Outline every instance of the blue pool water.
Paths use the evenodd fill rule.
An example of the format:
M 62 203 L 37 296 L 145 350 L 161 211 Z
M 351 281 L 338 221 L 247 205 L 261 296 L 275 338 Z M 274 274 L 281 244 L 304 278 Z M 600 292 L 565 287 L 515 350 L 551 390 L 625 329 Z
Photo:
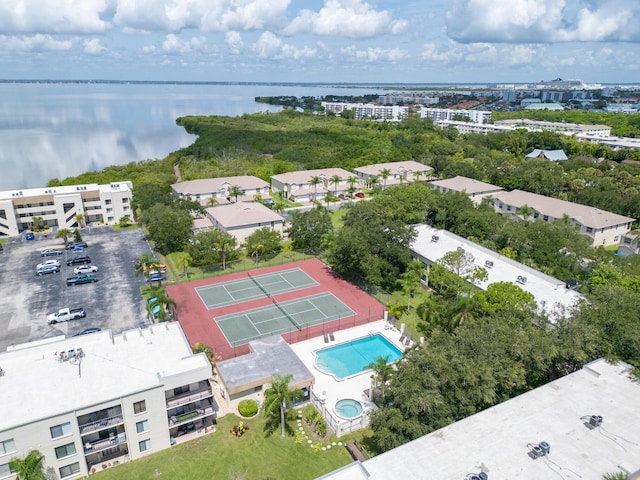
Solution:
M 360 416 L 363 411 L 363 407 L 361 403 L 356 400 L 352 399 L 340 399 L 336 404 L 334 408 L 336 414 L 343 418 L 350 419 L 356 418 Z
M 316 359 L 316 367 L 320 370 L 333 375 L 338 381 L 367 370 L 367 365 L 375 362 L 377 357 L 388 357 L 388 362 L 391 363 L 396 361 L 401 358 L 402 352 L 381 334 L 375 334 L 370 336 L 347 342 L 315 351 Z

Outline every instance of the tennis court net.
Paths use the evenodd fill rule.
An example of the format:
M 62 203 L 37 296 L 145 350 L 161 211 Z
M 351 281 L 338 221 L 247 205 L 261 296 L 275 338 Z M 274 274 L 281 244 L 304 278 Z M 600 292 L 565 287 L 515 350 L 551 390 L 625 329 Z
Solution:
M 292 317 L 288 314 L 284 308 L 274 299 L 276 298 L 272 298 L 272 300 L 274 304 L 289 320 L 300 332 L 302 330 L 302 326 Z
M 255 277 L 252 276 L 250 272 L 247 272 L 248 275 L 251 279 L 260 289 L 267 297 L 270 297 L 271 296 L 267 290 L 257 281 Z

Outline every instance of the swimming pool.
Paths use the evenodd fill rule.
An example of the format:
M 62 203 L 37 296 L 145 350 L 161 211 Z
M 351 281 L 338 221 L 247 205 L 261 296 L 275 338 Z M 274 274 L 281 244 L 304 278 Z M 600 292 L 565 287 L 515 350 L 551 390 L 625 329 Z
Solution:
M 334 408 L 334 412 L 340 417 L 346 419 L 354 419 L 362 415 L 363 410 L 363 406 L 359 401 L 352 399 L 342 399 L 337 402 Z
M 367 370 L 367 366 L 375 361 L 377 357 L 388 357 L 388 362 L 393 363 L 402 357 L 402 351 L 393 345 L 387 338 L 380 334 L 374 334 L 359 339 L 314 351 L 316 369 L 332 375 L 339 381 Z

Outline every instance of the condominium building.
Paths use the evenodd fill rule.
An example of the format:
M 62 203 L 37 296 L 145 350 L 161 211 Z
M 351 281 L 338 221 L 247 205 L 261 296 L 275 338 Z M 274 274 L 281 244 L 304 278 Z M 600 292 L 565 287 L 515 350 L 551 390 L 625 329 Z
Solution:
M 298 201 L 322 200 L 327 193 L 332 192 L 338 194 L 343 193 L 349 188 L 349 178 L 355 176 L 351 173 L 341 168 L 323 168 L 325 169 L 305 170 L 290 172 L 271 176 L 271 186 L 273 192 L 282 192 L 290 199 Z M 316 177 L 321 181 L 316 186 L 312 180 Z M 336 184 L 332 180 L 337 180 Z
M 623 235 L 628 233 L 635 219 L 589 206 L 515 189 L 509 192 L 504 191 L 493 194 L 491 201 L 497 211 L 512 216 L 521 216 L 521 210 L 525 205 L 532 210 L 532 219 L 540 218 L 545 221 L 554 221 L 567 215 L 575 225 L 579 227 L 579 232 L 590 239 L 593 247 L 618 245 Z
M 367 118 L 371 119 L 391 121 L 399 121 L 408 117 L 409 111 L 408 106 L 390 105 L 381 105 L 370 103 L 365 104 L 361 103 L 331 102 L 322 102 L 321 104 L 325 109 L 326 112 L 332 112 L 339 116 L 343 111 L 350 110 L 354 111 L 354 118 L 359 119 Z
M 116 335 L 108 331 L 68 338 L 61 336 L 16 346 L 0 354 L 2 399 L 0 425 L 0 478 L 13 478 L 8 466 L 9 461 L 15 457 L 22 458 L 35 448 L 44 455 L 46 467 L 56 472 L 56 478 L 66 479 L 83 477 L 110 465 L 138 458 L 169 447 L 182 436 L 194 430 L 206 431 L 211 428 L 217 410 L 209 380 L 212 374 L 211 364 L 204 353 L 193 354 L 179 323 L 165 323 Z
M 53 228 L 67 228 L 78 227 L 78 215 L 82 215 L 85 223 L 99 222 L 106 224 L 115 224 L 124 216 L 132 216 L 131 206 L 132 192 L 132 182 L 124 181 L 107 185 L 89 184 L 69 186 L 50 187 L 7 191 L 0 192 L 0 236 L 15 236 L 35 225 L 34 219 L 38 219 L 44 225 L 48 225 Z
M 371 178 L 376 177 L 378 186 L 388 186 L 420 180 L 428 180 L 432 178 L 433 168 L 412 160 L 407 161 L 391 162 L 369 165 L 355 168 L 354 172 L 359 180 L 361 185 L 368 185 Z M 384 171 L 388 174 L 386 179 L 381 176 Z
M 460 116 L 467 118 L 472 122 L 477 123 L 483 123 L 491 118 L 491 111 L 455 109 L 432 108 L 422 108 L 419 115 L 423 118 L 432 118 L 434 122 L 443 121 L 450 121 Z
M 483 198 L 492 196 L 494 194 L 503 190 L 501 187 L 470 178 L 461 176 L 457 176 L 447 179 L 434 181 L 430 183 L 431 186 L 442 193 L 453 192 L 464 192 L 469 196 L 475 205 L 481 204 Z
M 436 120 L 433 125 L 443 128 L 453 127 L 461 134 L 467 134 L 472 133 L 483 134 L 492 133 L 509 132 L 514 130 L 513 127 L 498 125 L 487 123 L 478 123 L 462 121 L 444 120 Z
M 570 135 L 577 134 L 584 134 L 589 137 L 609 137 L 611 134 L 611 127 L 606 125 L 594 125 L 545 121 L 526 119 L 508 119 L 493 122 L 495 125 L 506 126 L 518 128 L 524 128 L 530 131 L 538 131 L 542 130 L 568 134 Z
M 179 198 L 199 201 L 203 205 L 227 203 L 230 196 L 230 192 L 233 187 L 238 187 L 243 194 L 238 196 L 238 201 L 253 201 L 255 195 L 259 195 L 264 198 L 269 195 L 269 191 L 270 187 L 269 183 L 257 177 L 244 175 L 246 176 L 237 176 L 201 179 L 181 182 L 171 185 L 173 195 Z

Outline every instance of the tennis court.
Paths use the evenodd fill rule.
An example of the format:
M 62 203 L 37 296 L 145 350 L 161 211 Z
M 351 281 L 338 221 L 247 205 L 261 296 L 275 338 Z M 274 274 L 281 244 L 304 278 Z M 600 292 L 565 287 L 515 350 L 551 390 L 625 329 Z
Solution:
M 280 303 L 273 298 L 271 305 L 222 316 L 214 319 L 225 336 L 230 345 L 235 346 L 244 344 L 250 341 L 261 337 L 288 332 L 295 329 L 300 330 L 307 327 L 353 315 L 355 313 L 331 293 L 320 294 Z
M 247 274 L 247 278 L 201 287 L 195 289 L 204 305 L 208 310 L 242 302 L 306 288 L 318 285 L 315 281 L 299 268 L 286 270 L 267 274 L 257 275 Z

